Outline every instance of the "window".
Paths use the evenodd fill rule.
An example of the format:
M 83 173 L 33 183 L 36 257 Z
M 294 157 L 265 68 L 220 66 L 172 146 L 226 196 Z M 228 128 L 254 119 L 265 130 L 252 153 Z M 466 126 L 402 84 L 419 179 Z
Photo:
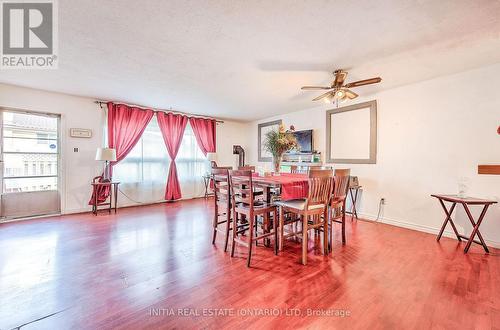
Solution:
M 57 117 L 53 117 L 36 114 L 2 111 L 3 135 L 3 159 L 4 163 L 3 180 L 3 193 L 48 190 L 57 189 L 57 171 L 54 173 L 47 173 L 43 165 L 48 162 L 57 165 L 58 158 L 57 137 L 58 121 Z
M 113 168 L 113 178 L 122 183 L 121 189 L 132 201 L 149 202 L 164 200 L 166 182 L 169 171 L 170 161 L 156 117 L 154 116 L 137 144 L 127 156 Z M 183 198 L 203 196 L 204 190 L 202 175 L 208 171 L 209 167 L 208 162 L 199 147 L 189 123 L 186 128 L 176 160 L 176 165 Z

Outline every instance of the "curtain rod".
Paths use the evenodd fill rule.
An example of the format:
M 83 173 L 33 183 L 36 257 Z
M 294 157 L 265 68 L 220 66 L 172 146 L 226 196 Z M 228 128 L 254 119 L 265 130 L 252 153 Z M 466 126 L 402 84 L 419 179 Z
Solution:
M 156 109 L 151 109 L 151 108 L 139 105 L 125 103 L 116 101 L 117 104 L 122 104 L 126 105 L 140 108 L 144 110 L 149 109 L 150 109 L 154 111 L 154 113 L 162 112 L 179 114 L 188 116 L 189 117 L 201 118 L 208 119 L 213 119 L 218 123 L 224 123 L 224 121 L 217 119 L 212 117 L 194 114 L 191 114 L 183 112 L 171 110 Z M 110 101 L 97 100 L 93 102 L 101 106 L 108 103 L 109 102 L 116 103 L 112 101 Z

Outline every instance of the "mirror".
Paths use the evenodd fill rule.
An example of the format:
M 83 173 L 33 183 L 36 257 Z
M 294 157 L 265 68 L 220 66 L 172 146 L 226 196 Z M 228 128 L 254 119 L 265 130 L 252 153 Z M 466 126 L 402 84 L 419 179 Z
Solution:
M 376 164 L 377 133 L 377 109 L 376 100 L 371 101 L 326 111 L 326 158 L 328 163 Z

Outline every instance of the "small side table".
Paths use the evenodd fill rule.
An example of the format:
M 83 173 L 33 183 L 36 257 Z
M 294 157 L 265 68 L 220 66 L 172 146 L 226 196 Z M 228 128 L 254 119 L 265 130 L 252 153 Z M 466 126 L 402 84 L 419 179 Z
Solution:
M 212 176 L 209 174 L 205 174 L 203 177 L 204 182 L 204 186 L 205 190 L 204 197 L 206 198 L 214 194 L 209 192 L 210 181 L 212 180 Z
M 352 202 L 351 209 L 348 213 L 355 217 L 357 220 L 358 218 L 356 207 L 356 205 L 358 194 L 359 189 L 363 187 L 358 185 L 356 186 L 352 186 L 348 188 L 349 190 L 349 194 Z M 354 194 L 353 192 L 354 190 Z
M 108 211 L 111 215 L 111 211 L 113 208 L 116 215 L 117 209 L 117 198 L 118 186 L 120 182 L 116 181 L 112 181 L 108 182 L 93 182 L 91 183 L 93 190 L 93 195 L 94 197 L 92 207 L 92 214 L 97 215 L 99 205 L 100 206 L 109 206 Z M 97 198 L 97 193 L 98 187 L 104 187 L 106 186 L 110 186 L 109 203 L 98 203 Z M 113 206 L 113 200 L 114 202 L 114 207 Z
M 470 197 L 461 197 L 457 195 L 442 195 L 432 194 L 431 196 L 438 199 L 446 215 L 446 218 L 437 237 L 437 241 L 439 241 L 448 222 L 449 222 L 459 242 L 463 239 L 468 240 L 463 253 L 467 253 L 470 247 L 473 242 L 482 245 L 486 253 L 489 253 L 488 248 L 479 230 L 479 228 L 490 205 L 497 203 L 495 200 L 487 200 Z M 456 205 L 461 203 L 473 227 L 470 237 L 459 234 L 451 217 Z M 477 205 L 484 206 L 476 223 L 470 211 L 469 205 Z M 450 209 L 447 209 L 444 202 L 448 202 L 452 203 Z M 476 234 L 480 241 L 474 239 Z

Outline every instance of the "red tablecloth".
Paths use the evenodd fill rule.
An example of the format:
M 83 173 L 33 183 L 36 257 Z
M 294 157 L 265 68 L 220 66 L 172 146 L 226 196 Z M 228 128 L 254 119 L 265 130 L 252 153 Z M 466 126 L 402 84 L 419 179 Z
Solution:
M 295 174 L 283 173 L 277 176 L 268 176 L 262 177 L 255 173 L 254 176 L 258 181 L 281 185 L 281 199 L 285 200 L 302 198 L 306 198 L 308 193 L 308 179 L 307 175 L 303 174 Z

